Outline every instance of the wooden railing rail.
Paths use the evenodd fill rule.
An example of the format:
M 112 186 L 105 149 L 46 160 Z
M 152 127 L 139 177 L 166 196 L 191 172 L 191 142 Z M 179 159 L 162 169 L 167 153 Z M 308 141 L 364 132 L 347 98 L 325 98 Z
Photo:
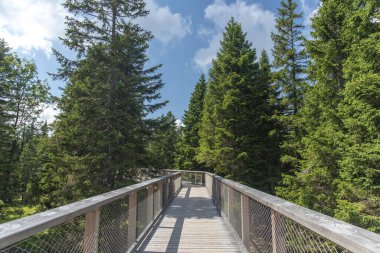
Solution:
M 79 227 L 83 225 L 83 236 L 78 236 L 77 241 L 77 247 L 82 248 L 83 252 L 90 253 L 98 252 L 98 247 L 103 246 L 98 244 L 100 220 L 102 209 L 116 202 L 123 200 L 127 204 L 118 204 L 120 215 L 116 217 L 109 217 L 109 219 L 120 219 L 120 217 L 128 217 L 120 221 L 128 224 L 127 234 L 129 238 L 125 238 L 125 243 L 129 250 L 136 245 L 136 238 L 141 237 L 137 232 L 137 226 L 141 226 L 142 223 L 147 225 L 141 229 L 147 230 L 147 227 L 151 225 L 160 212 L 165 209 L 170 200 L 177 194 L 181 186 L 181 172 L 157 178 L 92 197 L 73 203 L 16 220 L 2 224 L 0 224 L 0 252 L 12 252 L 12 245 L 19 243 L 24 247 L 30 247 L 36 250 L 36 244 L 41 243 L 40 237 L 29 239 L 39 233 L 70 221 L 82 215 L 84 220 L 75 224 Z M 63 245 L 51 245 L 51 252 L 59 251 L 58 247 Z M 137 194 L 146 192 L 147 194 L 139 199 Z M 42 234 L 42 238 L 49 238 L 49 234 Z M 112 221 L 104 221 L 103 223 L 112 224 Z M 153 200 L 157 202 L 155 211 Z M 122 234 L 122 230 L 117 233 Z M 123 216 L 123 212 L 127 214 Z M 16 245 L 18 248 L 22 246 Z

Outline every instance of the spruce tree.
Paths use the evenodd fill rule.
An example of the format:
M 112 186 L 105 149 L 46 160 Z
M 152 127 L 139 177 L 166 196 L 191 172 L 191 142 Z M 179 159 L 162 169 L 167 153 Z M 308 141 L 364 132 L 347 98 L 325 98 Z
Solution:
M 151 140 L 148 146 L 148 153 L 151 160 L 149 164 L 155 169 L 154 173 L 158 173 L 159 170 L 166 169 L 174 169 L 175 165 L 176 147 L 178 132 L 176 124 L 176 119 L 170 110 L 166 115 L 162 115 L 159 119 L 159 124 L 153 132 Z
M 85 1 L 67 0 L 64 5 L 72 15 L 66 17 L 66 35 L 62 40 L 63 44 L 77 53 L 77 58 L 73 61 L 67 59 L 56 51 L 56 55 L 61 67 L 55 77 L 69 80 L 59 104 L 61 111 L 55 130 L 55 135 L 62 158 L 61 165 L 67 172 L 62 180 L 73 182 L 79 195 L 85 196 L 119 187 L 132 182 L 137 174 L 137 168 L 146 167 L 148 159 L 146 149 L 150 136 L 151 125 L 158 122 L 146 116 L 162 107 L 166 102 L 156 102 L 160 97 L 159 91 L 162 87 L 161 74 L 157 73 L 159 66 L 146 68 L 148 43 L 152 37 L 151 33 L 140 28 L 133 20 L 145 16 L 148 12 L 145 8 L 145 3 L 141 0 L 128 1 L 124 0 L 110 1 L 89 0 Z
M 201 139 L 198 160 L 215 169 L 217 173 L 232 179 L 269 192 L 271 187 L 267 180 L 269 172 L 266 156 L 266 142 L 268 138 L 268 116 L 265 112 L 268 102 L 268 92 L 260 82 L 260 67 L 256 60 L 256 54 L 250 43 L 246 40 L 246 36 L 243 32 L 240 24 L 231 19 L 228 23 L 221 42 L 221 46 L 209 72 L 209 82 L 205 99 L 205 104 L 200 131 Z
M 201 122 L 204 100 L 205 95 L 207 86 L 205 76 L 202 74 L 199 80 L 196 84 L 194 91 L 191 96 L 190 101 L 188 108 L 183 117 L 183 122 L 184 126 L 181 127 L 179 139 L 177 145 L 177 149 L 176 164 L 177 168 L 181 169 L 192 170 L 204 170 L 205 166 L 202 165 L 196 160 L 197 150 L 199 147 L 199 130 Z
M 261 108 L 265 122 L 265 125 L 261 125 L 265 128 L 264 133 L 269 135 L 265 142 L 266 154 L 265 159 L 268 172 L 267 182 L 270 186 L 270 190 L 273 194 L 275 191 L 275 186 L 279 180 L 281 172 L 280 167 L 280 145 L 282 136 L 281 135 L 281 121 L 279 120 L 282 108 L 279 102 L 279 96 L 278 85 L 273 80 L 274 74 L 271 69 L 272 67 L 270 63 L 268 55 L 265 50 L 263 50 L 259 59 L 260 73 L 259 71 L 260 76 L 258 85 L 262 87 L 260 89 L 263 93 L 263 98 L 264 102 Z
M 380 37 L 380 25 L 375 20 L 380 18 L 380 3 L 376 1 L 367 1 L 348 18 L 347 27 L 353 44 L 350 51 L 350 55 L 344 65 L 344 77 L 348 80 L 342 93 L 343 99 L 339 107 L 339 113 L 343 121 L 345 135 L 342 141 L 340 167 L 338 180 L 337 207 L 335 211 L 335 217 L 378 233 L 380 232 L 380 113 L 380 49 L 379 45 Z
M 300 146 L 301 132 L 298 120 L 299 112 L 303 104 L 303 99 L 306 87 L 305 77 L 306 55 L 304 47 L 304 43 L 305 39 L 303 35 L 304 26 L 299 22 L 302 17 L 302 13 L 297 13 L 297 3 L 293 0 L 282 0 L 280 9 L 278 7 L 278 16 L 276 19 L 276 33 L 272 33 L 272 39 L 274 43 L 274 47 L 272 51 L 274 59 L 273 66 L 277 69 L 274 78 L 281 91 L 281 95 L 282 117 L 279 118 L 283 126 L 283 140 L 281 146 L 281 157 L 283 172 L 288 172 L 293 169 L 299 167 L 299 161 L 300 157 L 298 150 Z
M 338 106 L 342 98 L 341 94 L 346 81 L 343 75 L 343 65 L 348 55 L 350 43 L 345 39 L 345 25 L 346 19 L 351 13 L 352 4 L 348 1 L 324 0 L 317 14 L 312 20 L 312 39 L 305 44 L 311 59 L 308 76 L 313 85 L 309 88 L 305 97 L 305 104 L 301 111 L 301 117 L 300 122 L 303 130 L 302 145 L 298 151 L 301 155 L 300 167 L 291 174 L 284 177 L 283 186 L 277 189 L 278 195 L 310 208 L 333 216 L 336 205 L 335 195 L 337 191 L 335 181 L 339 174 L 339 161 L 341 157 L 340 149 L 342 138 L 342 122 L 338 114 Z

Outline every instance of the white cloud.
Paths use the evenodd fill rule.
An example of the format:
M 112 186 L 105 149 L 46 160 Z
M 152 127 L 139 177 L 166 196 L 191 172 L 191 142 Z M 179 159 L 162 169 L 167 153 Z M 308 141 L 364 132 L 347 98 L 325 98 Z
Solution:
M 310 26 L 311 24 L 311 20 L 318 12 L 320 7 L 321 6 L 319 5 L 323 3 L 321 1 L 320 4 L 318 4 L 314 3 L 315 8 L 314 8 L 310 6 L 310 2 L 306 3 L 306 1 L 305 0 L 301 0 L 301 7 L 304 17 L 304 25 L 306 26 Z
M 214 34 L 208 39 L 208 46 L 200 49 L 195 54 L 194 61 L 197 67 L 206 72 L 219 49 L 219 41 L 221 40 L 224 29 L 231 17 L 242 24 L 243 31 L 247 32 L 247 39 L 252 42 L 253 46 L 257 49 L 258 53 L 265 48 L 269 53 L 273 45 L 271 38 L 271 33 L 275 28 L 275 15 L 272 11 L 265 10 L 259 5 L 254 3 L 252 4 L 248 4 L 244 1 L 240 0 L 230 4 L 225 3 L 223 0 L 217 0 L 212 4 L 205 9 L 205 18 L 211 21 L 214 26 Z
M 4 38 L 9 45 L 11 47 L 16 50 L 20 50 L 25 53 L 31 53 L 32 50 L 40 50 L 50 57 L 53 40 L 57 40 L 59 36 L 64 33 L 64 21 L 65 11 L 61 4 L 62 0 L 16 0 L 10 1 L 0 0 L 0 38 Z
M 48 122 L 46 123 L 50 124 L 55 120 L 55 116 L 57 116 L 60 112 L 60 110 L 55 106 L 57 105 L 51 104 L 47 104 L 43 105 L 43 110 L 41 114 L 39 116 L 39 121 L 44 122 Z
M 176 119 L 175 123 L 177 128 L 183 127 L 184 125 L 181 119 Z
M 146 0 L 146 8 L 151 11 L 148 16 L 140 19 L 139 18 L 138 22 L 142 27 L 153 32 L 154 38 L 167 45 L 170 41 L 177 39 L 182 39 L 187 35 L 191 33 L 191 19 L 183 17 L 180 13 L 173 13 L 168 6 L 160 6 L 153 0 Z
M 4 0 L 0 0 L 0 38 L 4 38 L 5 40 L 13 49 L 22 51 L 24 53 L 33 54 L 33 50 L 44 52 L 49 58 L 52 51 L 53 42 L 59 39 L 57 38 L 63 35 L 65 27 L 64 18 L 68 13 L 61 4 L 65 0 L 14 0 L 8 1 Z M 182 17 L 180 13 L 172 13 L 168 6 L 161 7 L 153 0 L 147 0 L 147 8 L 151 13 L 145 18 L 140 19 L 139 22 L 144 28 L 152 31 L 156 39 L 165 44 L 175 39 L 182 39 L 191 32 L 191 19 Z

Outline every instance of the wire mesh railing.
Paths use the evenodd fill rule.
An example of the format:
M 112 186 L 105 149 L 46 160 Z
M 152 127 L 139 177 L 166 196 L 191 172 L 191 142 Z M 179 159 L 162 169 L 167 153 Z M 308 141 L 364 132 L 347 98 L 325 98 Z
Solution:
M 263 253 L 271 252 L 280 253 L 351 253 L 380 253 L 380 236 L 376 234 L 299 206 L 273 196 L 209 173 L 196 171 L 165 171 L 169 175 L 124 188 L 18 220 L 0 225 L 0 253 L 27 253 L 41 252 L 45 253 L 72 252 L 90 253 L 101 252 L 129 252 L 133 251 L 159 215 L 176 195 L 181 187 L 182 181 L 204 185 L 219 210 L 248 252 Z
M 257 253 L 337 253 L 380 253 L 380 236 L 369 231 L 365 230 L 291 203 L 271 195 L 261 192 L 240 184 L 206 172 L 205 175 L 205 185 L 215 204 L 247 251 Z
M 0 225 L 0 253 L 35 253 L 39 252 L 46 253 L 108 253 L 129 252 L 133 250 L 160 213 L 181 188 L 181 173 L 176 173 L 148 181 L 100 195 L 51 210 L 6 223 Z

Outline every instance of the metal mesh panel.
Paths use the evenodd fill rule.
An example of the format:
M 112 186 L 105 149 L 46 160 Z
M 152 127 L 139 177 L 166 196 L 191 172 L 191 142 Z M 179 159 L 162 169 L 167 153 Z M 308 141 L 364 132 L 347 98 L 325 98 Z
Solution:
M 210 175 L 206 174 L 205 175 L 205 185 L 207 189 L 209 194 L 210 194 L 210 197 L 213 193 L 213 179 Z
M 228 186 L 222 183 L 220 183 L 220 210 L 227 218 L 228 214 Z
M 182 181 L 189 182 L 195 184 L 202 184 L 202 173 L 192 172 L 181 172 L 182 176 Z
M 101 207 L 100 213 L 99 234 L 99 243 L 98 241 L 99 249 L 98 253 L 113 253 L 126 252 L 129 246 L 128 243 L 128 214 L 129 216 L 128 209 L 128 196 Z
M 178 189 L 179 190 L 181 186 L 181 176 L 177 176 L 174 181 L 174 190 L 177 194 Z
M 162 208 L 162 194 L 159 187 L 161 187 L 158 184 L 154 186 L 153 201 L 153 214 L 155 218 L 158 215 Z
M 242 233 L 241 222 L 241 193 L 231 188 L 229 188 L 229 206 L 229 220 L 235 231 L 240 238 L 241 238 Z
M 298 253 L 298 252 L 311 253 L 349 253 L 349 251 L 342 248 L 334 243 L 315 233 L 301 225 L 288 218 L 276 213 L 275 217 L 277 228 L 278 226 L 281 232 L 281 226 L 285 226 L 285 230 L 286 246 L 287 252 Z M 276 234 L 278 234 L 278 229 L 276 229 Z M 284 245 L 279 245 L 280 248 Z
M 147 215 L 148 214 L 147 210 L 148 206 L 147 198 L 148 194 L 148 190 L 146 189 L 142 189 L 137 192 L 137 225 L 136 223 L 137 231 L 137 238 L 142 233 L 149 223 Z
M 0 253 L 66 253 L 70 253 L 83 252 L 84 242 L 84 227 L 85 223 L 84 214 L 68 222 L 63 224 L 46 230 L 18 243 L 4 249 L 0 250 Z
M 272 245 L 272 234 L 271 213 L 271 209 L 268 207 L 250 198 L 249 205 L 249 226 L 251 229 L 249 237 L 249 242 L 250 252 L 273 252 Z

